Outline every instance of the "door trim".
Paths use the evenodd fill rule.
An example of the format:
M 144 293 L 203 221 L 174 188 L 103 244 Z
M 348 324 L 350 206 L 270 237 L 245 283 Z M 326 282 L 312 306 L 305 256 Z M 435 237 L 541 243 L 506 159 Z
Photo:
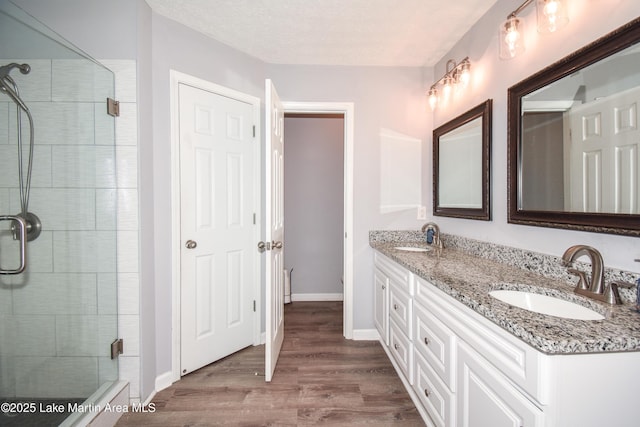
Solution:
M 353 264 L 354 256 L 353 233 L 353 184 L 354 162 L 354 102 L 283 102 L 285 113 L 324 113 L 331 114 L 340 113 L 344 115 L 344 228 L 345 235 L 344 244 L 343 272 L 344 276 L 343 323 L 343 336 L 348 339 L 353 339 Z
M 256 97 L 171 69 L 170 74 L 170 113 L 171 135 L 171 237 L 172 276 L 171 280 L 172 304 L 172 362 L 171 373 L 173 382 L 180 380 L 180 366 L 181 362 L 180 349 L 180 332 L 181 328 L 180 305 L 180 280 L 181 274 L 180 251 L 180 170 L 179 147 L 179 84 L 184 84 L 229 98 L 250 104 L 253 110 L 253 119 L 255 126 L 255 135 L 254 170 L 260 170 L 260 150 L 261 146 L 260 123 L 260 99 Z M 253 298 L 256 302 L 253 339 L 254 345 L 260 344 L 260 321 L 261 317 L 260 290 L 260 280 L 256 280 L 253 290 Z M 261 187 L 260 174 L 256 173 L 254 204 L 256 211 L 256 225 L 254 233 L 254 241 L 258 242 L 260 238 L 260 201 Z M 256 249 L 254 260 L 256 271 L 259 271 L 260 261 L 259 254 Z

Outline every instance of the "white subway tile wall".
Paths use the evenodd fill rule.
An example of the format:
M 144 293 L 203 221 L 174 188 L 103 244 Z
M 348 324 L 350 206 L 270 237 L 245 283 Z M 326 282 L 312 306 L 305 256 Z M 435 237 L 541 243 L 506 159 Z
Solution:
M 86 60 L 23 60 L 9 59 L 0 62 L 28 62 L 33 69 L 28 75 L 12 74 L 34 118 L 36 141 L 30 210 L 39 216 L 43 224 L 42 234 L 28 245 L 28 273 L 17 276 L 0 276 L 0 295 L 0 395 L 19 397 L 88 397 L 104 382 L 121 379 L 131 382 L 131 399 L 139 402 L 139 251 L 136 89 L 136 62 L 127 60 L 101 61 L 115 76 L 115 86 L 109 72 Z M 16 214 L 20 209 L 17 176 L 16 107 L 7 97 L 0 97 L 0 214 Z M 5 226 L 0 233 L 1 266 L 8 267 L 18 262 L 17 248 Z M 121 117 L 114 119 L 106 114 L 106 93 L 115 94 L 121 105 Z M 109 345 L 117 336 L 125 338 L 124 353 L 116 363 L 109 358 Z M 28 137 L 28 120 L 22 117 L 23 137 Z

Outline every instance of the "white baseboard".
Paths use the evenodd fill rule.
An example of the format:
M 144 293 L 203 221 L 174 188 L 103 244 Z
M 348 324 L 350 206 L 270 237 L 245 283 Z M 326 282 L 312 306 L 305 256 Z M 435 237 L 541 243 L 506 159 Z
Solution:
M 301 301 L 343 301 L 343 293 L 309 293 L 307 294 L 291 294 L 291 298 L 292 302 Z
M 144 408 L 145 407 L 149 405 L 151 403 L 157 392 L 157 390 L 154 390 L 145 400 L 143 403 Z
M 170 370 L 156 377 L 155 384 L 155 391 L 157 392 L 163 390 L 173 384 L 173 374 Z
M 358 340 L 369 341 L 373 340 L 376 341 L 380 340 L 380 336 L 377 329 L 353 329 L 353 340 Z

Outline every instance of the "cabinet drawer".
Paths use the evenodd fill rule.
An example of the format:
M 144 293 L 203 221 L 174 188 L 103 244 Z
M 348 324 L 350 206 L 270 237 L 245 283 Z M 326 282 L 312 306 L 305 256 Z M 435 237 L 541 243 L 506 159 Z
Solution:
M 397 324 L 400 328 L 408 337 L 412 337 L 412 301 L 408 294 L 392 284 L 390 287 L 389 298 L 389 315 L 391 319 L 395 320 Z
M 390 334 L 389 349 L 401 370 L 410 384 L 413 384 L 413 346 L 410 340 L 392 319 L 390 322 Z
M 390 282 L 408 294 L 413 296 L 413 285 L 412 274 L 407 270 L 403 268 L 390 259 L 375 251 L 374 256 L 374 260 L 375 266 L 381 270 L 389 279 Z
M 415 377 L 413 387 L 420 401 L 437 427 L 446 427 L 455 425 L 455 396 L 441 380 L 437 374 L 432 370 L 430 365 L 422 356 L 420 352 L 415 351 L 414 358 L 414 375 Z
M 413 341 L 415 350 L 419 352 L 429 365 L 438 375 L 451 391 L 455 392 L 455 353 L 456 335 L 439 320 L 425 308 L 419 304 L 413 305 L 415 323 L 414 328 L 415 333 Z

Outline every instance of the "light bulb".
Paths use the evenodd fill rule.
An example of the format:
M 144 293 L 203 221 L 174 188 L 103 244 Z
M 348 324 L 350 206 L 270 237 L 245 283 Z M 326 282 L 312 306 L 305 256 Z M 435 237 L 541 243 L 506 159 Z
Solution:
M 470 66 L 468 62 L 464 62 L 461 66 L 460 71 L 458 75 L 458 79 L 460 83 L 463 88 L 467 87 L 470 81 Z
M 538 32 L 545 33 L 549 33 L 554 32 L 567 24 L 569 20 L 565 13 L 565 8 L 564 8 L 561 0 L 537 0 L 537 5 Z
M 504 22 L 500 28 L 500 59 L 511 59 L 525 51 L 522 34 L 523 30 L 523 22 L 518 18 L 514 16 L 511 16 Z
M 555 1 L 548 1 L 543 9 L 543 13 L 546 17 L 548 21 L 548 27 L 550 32 L 556 31 L 557 27 L 556 23 L 557 19 L 558 3 Z
M 520 38 L 520 34 L 517 29 L 515 25 L 508 27 L 506 32 L 505 41 L 508 47 L 510 53 L 513 58 L 516 54 L 516 49 L 518 42 Z

